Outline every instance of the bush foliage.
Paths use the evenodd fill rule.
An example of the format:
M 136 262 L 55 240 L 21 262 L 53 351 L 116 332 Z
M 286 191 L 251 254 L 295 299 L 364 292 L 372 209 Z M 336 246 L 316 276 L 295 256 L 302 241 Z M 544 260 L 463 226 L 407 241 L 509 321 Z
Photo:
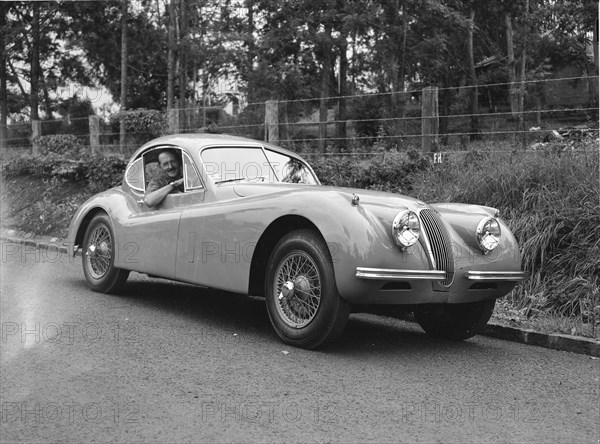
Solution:
M 416 151 L 402 152 L 391 152 L 382 151 L 374 152 L 365 159 L 356 159 L 349 156 L 332 156 L 324 158 L 318 158 L 310 163 L 324 185 L 330 185 L 395 192 L 407 194 L 412 191 L 413 174 L 418 171 L 426 171 L 430 166 L 429 160 Z
M 36 137 L 33 141 L 40 145 L 42 153 L 47 154 L 72 155 L 77 155 L 81 147 L 79 140 L 74 134 L 55 134 L 53 135 L 48 135 Z
M 69 157 L 58 154 L 51 153 L 41 156 L 35 156 L 27 154 L 16 157 L 3 164 L 3 173 L 6 178 L 10 178 L 22 176 L 30 176 L 47 179 L 53 181 L 59 181 L 76 184 L 92 193 L 98 192 L 112 187 L 121 183 L 127 162 L 123 155 L 115 154 L 104 156 L 87 156 L 76 158 Z
M 164 113 L 157 110 L 152 110 L 141 108 L 140 109 L 128 110 L 122 111 L 113 115 L 110 120 L 118 124 L 123 117 L 127 133 L 143 136 L 146 140 L 161 136 L 165 131 L 167 127 L 167 121 Z

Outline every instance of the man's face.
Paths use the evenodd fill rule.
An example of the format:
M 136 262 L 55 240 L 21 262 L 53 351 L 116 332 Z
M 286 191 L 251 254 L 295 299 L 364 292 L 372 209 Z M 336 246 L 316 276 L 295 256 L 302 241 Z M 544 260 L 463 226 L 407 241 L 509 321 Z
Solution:
M 174 155 L 170 153 L 166 152 L 160 154 L 158 158 L 161 169 L 171 178 L 179 178 L 179 173 L 180 165 L 178 161 Z

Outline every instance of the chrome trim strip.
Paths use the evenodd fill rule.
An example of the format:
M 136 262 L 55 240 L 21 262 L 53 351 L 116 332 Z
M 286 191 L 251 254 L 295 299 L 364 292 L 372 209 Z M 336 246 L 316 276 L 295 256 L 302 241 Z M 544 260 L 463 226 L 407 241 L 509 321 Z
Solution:
M 445 279 L 446 275 L 445 271 L 431 270 L 414 270 L 392 269 L 357 267 L 356 270 L 356 278 L 379 280 L 441 280 Z
M 517 272 L 511 271 L 512 272 L 494 271 L 474 271 L 470 270 L 465 273 L 465 275 L 469 280 L 490 281 L 520 281 L 525 279 L 529 276 L 529 272 L 521 271 Z

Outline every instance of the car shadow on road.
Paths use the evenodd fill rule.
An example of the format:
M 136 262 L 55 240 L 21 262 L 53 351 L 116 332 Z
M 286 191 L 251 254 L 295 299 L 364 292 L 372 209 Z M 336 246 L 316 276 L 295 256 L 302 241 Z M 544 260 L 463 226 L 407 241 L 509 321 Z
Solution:
M 254 297 L 157 279 L 148 280 L 130 280 L 120 295 L 104 295 L 108 298 L 115 298 L 121 302 L 133 307 L 138 306 L 163 311 L 169 314 L 188 318 L 207 328 L 226 329 L 253 336 L 257 342 L 278 344 L 279 340 L 271 326 L 263 298 Z M 416 355 L 427 352 L 461 353 L 467 350 L 472 351 L 486 348 L 472 340 L 457 342 L 430 337 L 423 332 L 417 324 L 394 318 L 364 313 L 352 314 L 341 337 L 334 343 L 321 350 L 322 353 L 341 355 L 371 354 L 375 350 L 389 352 L 399 351 L 406 355 Z
M 475 352 L 485 348 L 473 340 L 463 341 L 454 341 L 431 337 L 422 331 L 418 324 L 390 317 L 372 314 L 360 313 L 351 315 L 343 335 L 336 342 L 328 347 L 326 351 L 338 354 L 355 354 L 364 352 L 370 354 L 375 351 L 380 352 L 384 351 L 391 352 L 397 351 L 406 356 L 415 355 L 421 355 L 425 353 L 461 354 L 466 351 Z

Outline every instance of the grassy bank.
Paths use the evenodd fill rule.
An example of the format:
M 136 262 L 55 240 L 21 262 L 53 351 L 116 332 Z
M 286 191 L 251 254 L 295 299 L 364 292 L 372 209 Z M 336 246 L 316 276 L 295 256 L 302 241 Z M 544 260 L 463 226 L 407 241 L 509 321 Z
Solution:
M 433 164 L 416 152 L 388 152 L 383 150 L 361 158 L 351 157 L 319 157 L 309 160 L 324 184 L 348 186 L 409 194 L 428 202 L 452 201 L 486 205 L 498 208 L 519 241 L 523 256 L 523 266 L 532 273 L 531 278 L 498 304 L 496 315 L 499 320 L 549 331 L 600 337 L 600 189 L 598 141 L 590 138 L 576 143 L 556 142 L 536 151 L 511 150 L 497 145 L 483 144 L 476 150 L 446 153 L 442 164 Z M 90 159 L 55 154 L 34 158 L 26 155 L 3 164 L 2 197 L 2 225 L 36 233 L 64 236 L 71 216 L 77 207 L 92 194 L 119 183 L 126 161 L 118 156 Z

